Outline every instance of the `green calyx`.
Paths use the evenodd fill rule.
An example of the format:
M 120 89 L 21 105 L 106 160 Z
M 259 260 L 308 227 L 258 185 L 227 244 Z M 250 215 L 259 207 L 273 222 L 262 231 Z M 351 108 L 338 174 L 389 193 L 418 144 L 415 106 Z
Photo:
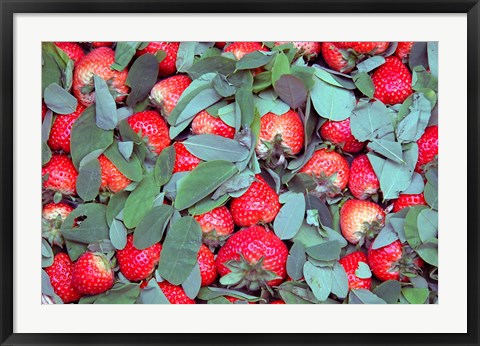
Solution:
M 291 150 L 288 146 L 284 145 L 281 134 L 276 134 L 271 141 L 262 141 L 263 147 L 257 153 L 260 159 L 264 159 L 269 167 L 274 168 L 281 166 L 286 167 L 288 163 L 286 159 L 293 156 Z
M 316 188 L 311 193 L 317 197 L 321 200 L 324 201 L 329 198 L 332 198 L 341 194 L 341 189 L 335 184 L 337 175 L 336 173 L 330 176 L 325 175 L 323 172 L 319 176 L 315 175 L 314 180 L 316 184 Z

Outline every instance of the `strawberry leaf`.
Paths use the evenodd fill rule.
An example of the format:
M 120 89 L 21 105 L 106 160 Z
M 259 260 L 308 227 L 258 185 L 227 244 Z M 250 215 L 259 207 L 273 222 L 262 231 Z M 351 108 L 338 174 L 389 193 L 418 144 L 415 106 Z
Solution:
M 373 293 L 365 289 L 353 289 L 350 291 L 349 298 L 349 304 L 386 304 L 386 302 Z
M 172 175 L 175 159 L 175 150 L 173 146 L 170 146 L 162 150 L 156 161 L 154 175 L 155 173 L 155 180 L 158 186 L 162 186 L 166 184 L 170 179 Z
M 91 201 L 95 199 L 98 194 L 102 181 L 100 164 L 97 158 L 93 156 L 93 158 L 84 163 L 82 162 L 76 182 L 76 189 L 79 196 L 85 201 Z
M 152 174 L 150 174 L 143 177 L 143 178 L 135 189 L 130 194 L 126 201 L 124 211 L 124 223 L 127 228 L 132 228 L 136 227 L 152 208 L 155 196 L 159 193 L 159 188 L 156 184 Z
M 385 63 L 385 58 L 382 56 L 373 56 L 361 62 L 356 65 L 357 69 L 360 73 L 367 73 L 377 68 Z
M 117 219 L 113 219 L 109 230 L 109 238 L 112 244 L 117 250 L 121 250 L 125 248 L 127 241 L 127 231 L 124 225 L 121 221 Z
M 386 246 L 392 243 L 396 240 L 398 239 L 398 237 L 392 225 L 387 223 L 383 229 L 380 232 L 375 239 L 372 245 L 372 249 L 378 249 L 382 247 Z
M 173 214 L 173 208 L 170 206 L 162 204 L 151 209 L 139 223 L 134 232 L 134 237 L 133 242 L 135 247 L 140 250 L 145 249 L 159 242 L 162 238 L 163 234 L 168 222 Z
M 106 219 L 109 227 L 111 224 L 115 216 L 116 216 L 123 210 L 125 203 L 126 200 L 129 194 L 129 193 L 125 191 L 121 191 L 111 196 L 107 206 L 106 213 Z
M 430 118 L 432 107 L 430 101 L 426 99 L 422 93 L 416 93 L 413 97 L 413 103 L 410 109 L 410 113 L 408 114 L 398 123 L 396 131 L 397 137 L 401 142 L 416 142 L 423 134 L 428 124 Z
M 433 238 L 437 238 L 438 228 L 438 212 L 434 210 L 428 209 L 423 209 L 419 214 L 417 220 L 417 224 L 419 236 L 423 244 L 424 243 Z
M 354 76 L 354 82 L 356 87 L 366 96 L 370 99 L 373 98 L 374 92 L 375 92 L 375 88 L 372 80 L 370 76 L 365 72 L 362 72 Z
M 227 202 L 230 197 L 228 194 L 224 194 L 224 195 L 217 198 L 218 199 L 213 199 L 209 197 L 207 197 L 198 202 L 192 207 L 189 208 L 188 211 L 191 215 L 199 215 L 204 214 L 214 209 L 223 205 Z
M 314 78 L 315 82 L 310 94 L 316 112 L 322 117 L 330 120 L 339 121 L 344 120 L 350 117 L 354 108 L 355 108 L 356 100 L 353 91 L 348 90 L 333 86 L 334 85 L 329 84 L 318 78 Z
M 414 249 L 421 245 L 422 242 L 419 234 L 418 225 L 418 215 L 424 210 L 429 208 L 425 206 L 415 206 L 410 208 L 407 215 L 405 220 L 405 224 L 404 228 L 407 241 L 410 246 Z
M 294 242 L 294 243 L 290 250 L 289 254 L 287 258 L 287 262 L 286 266 L 288 275 L 294 280 L 300 280 L 303 276 L 303 268 L 306 261 L 306 255 L 304 246 L 298 242 Z
M 305 279 L 309 287 L 311 288 L 314 295 L 319 301 L 325 301 L 328 297 L 331 291 L 332 287 L 332 272 L 330 268 L 325 268 L 317 267 L 307 261 L 304 266 L 304 271 L 303 269 Z
M 423 304 L 425 303 L 427 299 L 429 294 L 429 290 L 425 288 L 410 288 L 406 287 L 401 289 L 401 291 L 403 295 L 407 300 L 410 304 Z
M 264 300 L 264 299 L 244 293 L 240 291 L 216 287 L 204 287 L 199 290 L 197 297 L 202 300 L 210 300 L 219 297 L 229 296 L 251 302 L 256 302 Z
M 363 262 L 359 262 L 358 267 L 355 272 L 355 275 L 359 278 L 363 279 L 370 278 L 372 275 L 370 268 L 367 263 Z
M 430 41 L 431 42 L 427 42 L 427 46 L 428 64 L 430 68 L 432 75 L 438 78 L 438 42 Z
M 245 88 L 241 88 L 237 90 L 235 97 L 235 108 L 236 120 L 235 127 L 237 131 L 242 126 L 249 126 L 252 124 L 254 117 L 255 106 L 254 104 L 253 95 L 251 91 Z
M 408 63 L 411 70 L 412 70 L 417 66 L 422 66 L 426 69 L 430 68 L 429 67 L 428 63 L 427 48 L 427 43 L 425 42 L 415 42 L 413 45 L 409 55 L 409 59 Z
M 145 288 L 141 290 L 140 295 L 136 303 L 139 304 L 170 304 L 170 303 L 159 286 L 155 279 L 151 278 L 148 284 Z
M 393 133 L 393 127 L 390 120 L 387 107 L 381 101 L 376 101 L 372 103 L 360 102 L 354 110 L 350 119 L 350 124 L 352 133 L 357 140 L 362 141 L 371 140 L 384 137 L 387 133 Z
M 200 268 L 198 262 L 197 262 L 194 267 L 192 271 L 182 284 L 182 288 L 184 289 L 185 293 L 189 298 L 194 299 L 197 295 L 201 287 L 201 275 Z
M 75 112 L 78 102 L 76 98 L 56 83 L 52 83 L 47 86 L 44 92 L 44 100 L 49 109 L 59 114 L 69 114 Z
M 125 41 L 121 41 L 117 43 L 115 51 L 115 61 L 110 67 L 115 70 L 120 71 L 124 70 L 128 65 L 135 54 L 137 49 L 141 44 L 141 42 Z
M 102 294 L 98 295 L 93 304 L 134 304 L 138 298 L 140 293 L 140 289 L 138 284 L 134 283 L 129 283 L 125 284 L 121 283 L 117 283 L 113 288 Z
M 272 79 L 271 81 L 273 86 L 279 80 L 281 76 L 286 74 L 290 74 L 290 63 L 288 57 L 282 52 L 281 52 L 276 55 L 275 60 L 273 64 L 272 71 Z
M 274 88 L 279 97 L 287 104 L 292 108 L 295 109 L 299 107 L 305 103 L 307 98 L 307 91 L 303 82 L 298 78 L 292 75 L 283 75 L 274 83 Z
M 42 95 L 43 97 L 46 88 L 53 83 L 60 85 L 62 84 L 62 78 L 64 71 L 66 67 L 66 62 L 62 59 L 56 46 L 53 42 L 43 42 L 42 45 Z
M 217 135 L 206 134 L 202 135 L 197 135 L 189 138 L 183 142 L 188 151 L 197 157 L 205 161 L 223 160 L 230 162 L 236 162 L 241 161 L 247 158 L 249 151 L 247 147 L 234 140 Z
M 344 298 L 347 296 L 349 287 L 348 284 L 348 277 L 343 267 L 340 263 L 336 262 L 333 267 L 332 270 L 332 293 L 336 295 L 340 298 Z
M 306 253 L 313 258 L 320 261 L 329 261 L 338 259 L 340 254 L 341 248 L 341 244 L 336 240 L 331 240 L 333 241 L 328 241 L 315 245 L 306 248 Z
M 118 142 L 118 149 L 124 159 L 128 161 L 130 159 L 133 152 L 133 145 L 134 145 L 133 141 L 127 141 L 123 142 Z
M 405 194 L 419 194 L 423 192 L 424 190 L 424 184 L 422 176 L 418 173 L 414 172 L 412 178 L 412 180 L 410 184 L 403 192 Z
M 274 229 L 275 233 L 280 239 L 284 240 L 293 238 L 299 230 L 304 218 L 305 214 L 305 200 L 304 195 L 299 193 L 295 193 L 290 195 L 286 202 L 282 207 L 279 212 L 274 221 Z
M 156 82 L 158 73 L 159 65 L 155 56 L 151 54 L 144 54 L 135 60 L 135 61 L 128 73 L 126 84 L 131 87 L 131 91 L 127 98 L 126 103 L 128 106 L 132 107 L 145 99 Z
M 95 96 L 95 103 L 96 121 L 96 125 L 100 128 L 104 130 L 112 130 L 116 127 L 118 120 L 115 100 L 110 92 L 107 83 L 100 77 L 94 74 Z
M 198 42 L 188 41 L 184 41 L 186 42 L 181 42 L 178 49 L 176 63 L 176 67 L 178 72 L 187 72 L 192 65 L 194 61 L 195 53 Z
M 374 289 L 373 293 L 382 299 L 389 304 L 396 304 L 399 299 L 401 291 L 401 285 L 399 281 L 393 280 L 388 280 L 379 285 Z
M 426 262 L 434 266 L 438 266 L 438 239 L 437 241 L 436 237 L 425 242 L 419 246 L 416 250 L 416 251 L 421 258 Z
M 245 70 L 257 68 L 265 65 L 271 61 L 274 57 L 274 53 L 267 53 L 259 51 L 255 51 L 245 55 L 236 63 L 236 70 Z
M 210 57 L 207 57 L 200 60 L 193 64 L 193 65 L 187 72 L 190 77 L 194 80 L 205 74 L 210 73 L 217 73 L 224 76 L 232 74 L 235 71 L 236 61 L 223 56 L 214 56 Z
M 132 155 L 128 160 L 124 158 L 119 149 L 119 142 L 115 141 L 107 149 L 104 153 L 105 155 L 113 164 L 119 171 L 129 179 L 133 181 L 139 181 L 142 179 L 142 175 L 143 171 L 141 163 L 136 155 Z

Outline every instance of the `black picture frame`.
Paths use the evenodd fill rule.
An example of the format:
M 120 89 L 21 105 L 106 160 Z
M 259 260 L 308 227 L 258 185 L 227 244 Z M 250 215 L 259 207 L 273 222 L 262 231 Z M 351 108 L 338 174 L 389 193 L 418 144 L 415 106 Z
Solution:
M 77 344 L 114 345 L 223 344 L 249 345 L 256 344 L 322 344 L 326 345 L 369 344 L 391 344 L 478 345 L 479 291 L 479 267 L 478 206 L 477 197 L 480 193 L 478 181 L 479 169 L 479 154 L 480 54 L 480 32 L 479 28 L 480 8 L 479 0 L 394 0 L 309 0 L 287 1 L 280 0 L 240 1 L 209 0 L 205 1 L 179 0 L 175 1 L 145 0 L 136 1 L 124 0 L 76 1 L 56 0 L 25 1 L 0 0 L 1 22 L 1 32 L 0 107 L 1 150 L 0 165 L 0 220 L 2 227 L 0 233 L 1 322 L 0 327 L 0 340 L 2 345 L 40 345 Z M 201 13 L 250 12 L 262 13 L 345 13 L 443 13 L 467 13 L 468 19 L 468 168 L 469 186 L 467 206 L 468 218 L 468 297 L 458 297 L 458 299 L 468 299 L 468 333 L 464 334 L 401 334 L 284 334 L 230 334 L 227 338 L 212 334 L 142 334 L 90 334 L 22 334 L 13 332 L 13 202 L 14 198 L 13 183 L 15 178 L 13 167 L 13 19 L 14 13 L 176 13 Z M 376 317 L 366 317 L 373 324 Z

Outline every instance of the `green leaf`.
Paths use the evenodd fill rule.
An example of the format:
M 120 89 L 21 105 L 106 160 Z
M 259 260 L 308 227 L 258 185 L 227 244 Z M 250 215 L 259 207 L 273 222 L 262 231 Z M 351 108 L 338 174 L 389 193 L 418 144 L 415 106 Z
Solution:
M 98 194 L 102 181 L 100 164 L 97 158 L 95 156 L 93 159 L 89 160 L 80 167 L 78 176 L 76 182 L 76 189 L 79 196 L 85 201 L 91 201 L 95 199 Z
M 340 254 L 341 248 L 341 244 L 336 240 L 331 240 L 333 241 L 328 241 L 315 245 L 306 248 L 306 253 L 313 258 L 317 260 L 324 261 L 329 261 L 338 259 Z
M 213 80 L 213 86 L 216 92 L 222 96 L 223 97 L 229 97 L 235 94 L 236 89 L 233 85 L 229 83 L 226 77 L 217 74 Z
M 409 186 L 402 192 L 405 194 L 419 194 L 423 192 L 424 190 L 424 184 L 422 176 L 418 173 L 414 172 L 412 178 L 412 180 Z
M 358 265 L 358 267 L 355 272 L 355 275 L 359 278 L 363 279 L 370 278 L 372 275 L 370 268 L 368 264 L 364 262 L 359 262 Z
M 182 284 L 182 288 L 184 289 L 185 293 L 189 298 L 194 299 L 197 295 L 201 287 L 201 275 L 200 268 L 198 262 L 197 262 L 194 267 L 192 271 Z
M 390 160 L 387 160 L 384 165 L 380 178 L 380 185 L 383 192 L 384 199 L 393 199 L 398 198 L 399 193 L 405 190 L 410 184 L 414 168 L 418 155 L 418 146 L 414 143 L 410 149 L 404 150 L 403 157 L 405 164 L 396 163 Z
M 403 295 L 407 300 L 410 304 L 424 304 L 426 301 L 429 294 L 429 290 L 425 288 L 412 288 L 404 287 L 406 288 L 402 288 L 402 293 Z
M 106 213 L 106 218 L 108 225 L 109 226 L 110 226 L 114 218 L 115 217 L 123 210 L 125 203 L 126 200 L 129 194 L 129 193 L 125 191 L 121 191 L 111 196 L 107 206 Z
M 73 60 L 69 59 L 66 67 L 63 74 L 62 75 L 62 84 L 65 90 L 70 91 L 72 86 L 73 80 L 73 76 L 74 64 Z
M 432 94 L 430 95 L 426 95 L 429 100 L 433 100 L 432 103 L 432 107 L 436 102 L 436 91 L 438 91 L 438 79 L 429 72 L 422 66 L 418 66 L 413 69 L 412 80 L 412 90 L 420 92 L 425 91 L 424 94 Z
M 352 77 L 350 76 L 347 78 L 336 75 L 331 74 L 321 67 L 317 65 L 314 65 L 315 69 L 315 76 L 319 78 L 325 82 L 338 87 L 347 89 L 352 90 L 356 88 L 354 84 L 350 78 Z
M 124 249 L 126 245 L 127 241 L 127 231 L 123 223 L 117 219 L 113 219 L 109 230 L 109 238 L 115 248 L 115 249 L 120 250 Z
M 195 55 L 195 51 L 198 44 L 198 42 L 188 41 L 184 41 L 186 42 L 181 42 L 178 49 L 176 63 L 176 67 L 178 72 L 187 72 L 193 64 Z
M 310 288 L 311 288 L 314 295 L 319 301 L 325 301 L 328 297 L 331 291 L 332 287 L 332 272 L 330 268 L 323 268 L 315 267 L 314 265 L 307 261 L 304 266 L 304 276 L 307 283 Z
M 66 72 L 67 67 L 69 59 L 67 55 L 52 42 L 42 42 L 42 95 L 43 97 L 45 89 L 51 84 L 54 83 L 61 85 L 63 81 L 63 77 Z M 66 90 L 69 90 L 68 85 L 63 84 Z
M 200 135 L 192 136 L 183 142 L 188 151 L 197 157 L 205 161 L 223 160 L 225 161 L 234 162 L 241 161 L 247 158 L 249 151 L 247 147 L 234 140 L 217 135 L 206 134 Z
M 292 281 L 288 281 L 281 284 L 278 288 L 281 298 L 288 304 L 316 304 L 323 303 L 318 301 L 315 297 L 312 292 L 305 283 L 298 282 Z M 325 303 L 329 302 L 327 300 Z
M 310 94 L 315 110 L 321 117 L 336 121 L 344 120 L 350 117 L 354 108 L 355 108 L 356 100 L 353 92 L 342 88 L 336 87 L 317 78 L 314 78 L 315 82 Z
M 277 54 L 272 68 L 272 85 L 276 85 L 274 84 L 279 80 L 281 76 L 286 74 L 290 74 L 290 63 L 288 58 L 283 52 L 279 52 L 281 53 Z
M 235 104 L 235 110 L 237 122 L 235 127 L 237 130 L 243 125 L 249 126 L 252 124 L 254 117 L 254 112 L 255 108 L 254 104 L 253 95 L 251 91 L 245 88 L 241 88 L 237 90 Z
M 395 280 L 389 280 L 384 282 L 378 286 L 374 289 L 373 293 L 382 299 L 389 304 L 396 304 L 400 296 L 401 290 L 401 285 L 399 281 Z
M 438 176 L 437 169 L 431 169 L 426 172 L 427 183 L 425 186 L 424 195 L 425 199 L 429 206 L 431 206 L 433 209 L 438 210 Z
M 113 164 L 119 171 L 129 179 L 133 181 L 139 181 L 142 179 L 142 175 L 143 171 L 141 162 L 139 160 L 136 155 L 132 155 L 129 160 L 126 160 L 120 151 L 118 146 L 119 142 L 114 141 L 107 149 L 104 153 L 105 155 Z
M 140 46 L 141 42 L 123 41 L 117 42 L 115 53 L 115 61 L 110 67 L 115 70 L 120 71 L 124 70 L 128 65 L 136 53 L 136 49 Z
M 427 44 L 428 66 L 429 65 L 432 75 L 438 78 L 438 42 L 434 41 L 428 41 Z
M 185 216 L 172 224 L 163 243 L 162 252 L 158 268 L 160 275 L 174 285 L 179 285 L 187 279 L 197 262 L 198 251 L 202 242 L 202 232 L 199 224 L 193 217 Z
M 321 225 L 324 226 L 332 228 L 333 226 L 333 220 L 330 211 L 326 205 L 325 202 L 322 201 L 317 197 L 312 194 L 307 194 L 305 200 L 306 198 L 306 209 L 309 210 L 313 209 L 317 210 Z
M 137 304 L 170 304 L 170 303 L 160 288 L 156 280 L 152 278 L 148 283 L 148 284 L 145 288 L 141 290 L 139 298 L 137 301 Z
M 415 42 L 413 46 L 409 55 L 409 61 L 408 63 L 411 70 L 412 70 L 417 66 L 421 66 L 425 67 L 425 70 L 429 68 L 428 64 L 427 47 L 427 42 Z
M 434 210 L 428 209 L 423 209 L 419 214 L 417 220 L 417 225 L 420 238 L 422 243 L 428 241 L 429 239 L 437 237 L 438 229 L 438 212 Z
M 151 209 L 139 223 L 134 232 L 134 237 L 133 242 L 135 247 L 140 250 L 145 249 L 159 242 L 162 238 L 163 234 L 168 222 L 172 216 L 174 209 L 168 205 L 162 204 Z
M 421 93 L 417 93 L 413 95 L 413 103 L 410 109 L 410 113 L 407 115 L 398 123 L 396 131 L 398 139 L 404 142 L 416 142 L 423 134 L 428 124 L 431 114 L 432 107 L 430 101 Z
M 178 188 L 177 195 L 175 202 L 175 207 L 179 210 L 185 209 L 195 204 L 213 192 L 222 184 L 238 172 L 236 168 L 232 163 L 225 161 L 211 161 L 207 162 L 201 163 L 182 180 L 182 182 Z
M 56 83 L 52 83 L 47 86 L 44 92 L 44 100 L 49 109 L 53 111 L 58 114 L 69 114 L 75 112 L 78 103 L 76 98 Z
M 97 150 L 104 150 L 112 144 L 113 140 L 113 131 L 109 131 L 103 130 L 96 126 L 95 119 L 95 114 L 94 107 L 92 105 L 86 109 L 74 123 L 71 132 L 71 152 L 72 160 L 76 168 L 78 169 L 82 159 L 89 154 Z
M 396 240 L 398 239 L 398 237 L 392 225 L 387 223 L 384 228 L 383 228 L 375 239 L 372 245 L 372 249 L 378 249 L 382 247 L 386 246 L 392 243 Z
M 385 58 L 382 56 L 374 56 L 367 59 L 356 65 L 357 68 L 360 73 L 365 73 L 369 72 L 382 65 L 385 63 Z
M 100 77 L 94 74 L 95 96 L 95 103 L 96 121 L 96 125 L 100 128 L 104 130 L 112 130 L 116 127 L 118 120 L 115 100 L 110 92 L 107 83 Z
M 254 78 L 253 89 L 252 89 L 254 93 L 257 93 L 270 87 L 272 83 L 272 72 L 270 71 L 266 71 L 255 75 Z
M 269 53 L 269 56 L 263 52 L 259 51 L 255 51 L 245 55 L 236 63 L 236 70 L 245 70 L 257 68 L 265 65 L 271 61 L 274 55 Z
M 144 54 L 135 60 L 135 61 L 128 73 L 126 84 L 132 88 L 127 98 L 126 103 L 128 106 L 132 107 L 146 98 L 157 80 L 159 65 L 155 56 L 151 54 Z
M 191 215 L 201 215 L 206 213 L 214 209 L 223 205 L 227 202 L 230 197 L 228 194 L 226 194 L 222 196 L 215 200 L 214 200 L 209 197 L 207 197 L 197 203 L 192 207 L 191 206 L 188 210 Z
M 234 176 L 221 185 L 214 193 L 211 198 L 215 200 L 227 193 L 231 195 L 234 193 L 241 191 L 245 191 L 251 185 L 254 180 L 255 182 L 255 176 L 253 172 L 249 170 L 246 170 Z
M 306 261 L 306 257 L 305 250 L 304 246 L 299 242 L 295 242 L 292 246 L 289 253 L 286 266 L 288 275 L 294 280 L 300 280 L 303 276 L 303 268 Z
M 54 255 L 52 249 L 50 245 L 47 241 L 46 239 L 42 239 L 41 243 L 42 263 L 42 268 L 48 267 L 52 265 L 54 261 Z
M 423 260 L 428 263 L 434 266 L 438 266 L 438 239 L 437 241 L 436 237 L 425 242 L 419 246 L 416 250 L 416 251 Z
M 275 233 L 280 239 L 284 240 L 293 238 L 299 230 L 305 215 L 305 199 L 303 194 L 295 193 L 290 195 L 286 203 L 282 207 L 279 212 L 274 221 L 274 229 Z
M 336 295 L 340 298 L 344 298 L 347 296 L 349 287 L 348 284 L 348 277 L 343 267 L 340 263 L 336 262 L 333 267 L 332 272 L 332 293 Z
M 350 291 L 349 298 L 349 304 L 386 304 L 386 302 L 382 299 L 377 296 L 373 293 L 365 289 L 353 289 Z
M 172 145 L 162 150 L 162 151 L 158 157 L 155 166 L 155 179 L 158 186 L 162 186 L 166 184 L 171 178 L 175 161 L 175 149 Z
M 418 215 L 425 209 L 429 208 L 425 206 L 415 206 L 411 207 L 407 214 L 405 221 L 405 225 L 404 227 L 406 238 L 409 244 L 413 248 L 417 248 L 422 242 L 419 234 L 418 227 Z
M 354 109 L 351 117 L 350 118 L 350 124 L 352 133 L 357 140 L 362 141 L 371 140 L 384 137 L 387 134 L 393 132 L 393 127 L 390 120 L 387 107 L 381 101 L 376 101 L 372 103 L 361 103 Z
M 202 287 L 198 293 L 197 297 L 202 300 L 209 300 L 225 296 L 229 296 L 251 302 L 257 302 L 263 300 L 262 298 L 254 296 L 238 291 L 229 289 L 213 287 Z
M 303 81 L 296 77 L 292 75 L 283 75 L 275 82 L 274 87 L 275 91 L 282 100 L 292 108 L 295 109 L 299 107 L 305 103 L 307 98 L 307 90 Z
M 404 163 L 403 159 L 402 148 L 401 144 L 389 138 L 384 138 L 380 139 L 374 139 L 368 144 L 368 148 L 377 153 L 397 163 L 402 164 Z
M 362 72 L 354 76 L 354 82 L 356 87 L 366 96 L 371 99 L 373 96 L 375 91 L 375 87 L 371 78 L 366 72 Z
M 130 194 L 126 201 L 124 209 L 124 223 L 127 228 L 132 228 L 136 227 L 152 208 L 155 196 L 159 193 L 159 188 L 156 184 L 152 174 L 149 174 L 143 178 L 136 188 Z
M 207 73 L 217 73 L 226 76 L 232 74 L 235 70 L 237 61 L 223 56 L 213 56 L 211 57 L 204 58 L 193 64 L 193 65 L 187 72 L 192 79 L 193 80 L 197 79 L 201 76 Z
M 98 297 L 94 302 L 94 304 L 133 304 L 139 296 L 140 292 L 139 284 L 129 283 L 127 284 L 118 284 L 108 291 Z

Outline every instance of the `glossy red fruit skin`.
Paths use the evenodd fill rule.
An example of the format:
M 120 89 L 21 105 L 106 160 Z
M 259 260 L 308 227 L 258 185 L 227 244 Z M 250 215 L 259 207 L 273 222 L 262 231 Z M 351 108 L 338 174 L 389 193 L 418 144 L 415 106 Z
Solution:
M 353 244 L 357 244 L 362 239 L 362 235 L 365 233 L 364 224 L 367 223 L 377 222 L 383 225 L 385 217 L 385 213 L 381 207 L 377 204 L 369 201 L 364 201 L 352 199 L 346 202 L 340 209 L 340 226 L 342 234 L 346 240 Z
M 92 42 L 92 45 L 91 43 L 92 48 L 107 47 L 111 47 L 113 44 L 113 42 Z
M 76 192 L 76 182 L 78 174 L 71 160 L 68 156 L 61 154 L 53 154 L 50 160 L 42 169 L 42 177 L 48 174 L 48 178 L 43 183 L 43 188 L 52 190 L 56 192 L 59 192 L 65 195 L 74 195 Z
M 355 54 L 360 54 L 377 55 L 385 52 L 389 45 L 389 42 L 324 42 L 322 45 L 322 54 L 326 63 L 333 69 L 337 71 L 347 73 L 353 70 L 356 60 L 353 56 L 351 61 L 346 60 L 339 49 L 346 50 L 351 50 L 355 52 Z
M 382 281 L 393 280 L 400 280 L 400 272 L 399 268 L 394 265 L 401 260 L 403 251 L 403 246 L 399 239 L 392 243 L 388 245 L 378 249 L 374 249 L 370 248 L 368 251 L 368 261 L 371 269 L 373 273 L 376 277 Z M 405 279 L 401 281 L 408 281 L 408 279 Z
M 261 117 L 260 124 L 260 131 L 259 138 L 256 149 L 257 153 L 260 154 L 264 153 L 268 150 L 263 142 L 267 142 L 273 144 L 276 136 L 281 136 L 281 146 L 285 147 L 289 154 L 295 155 L 299 153 L 303 147 L 304 141 L 304 130 L 302 121 L 298 113 L 297 113 L 291 109 L 283 114 L 279 115 L 270 112 Z
M 358 268 L 360 262 L 368 264 L 367 256 L 363 252 L 357 251 L 345 256 L 338 261 L 342 266 L 347 274 L 348 280 L 349 289 L 365 289 L 370 290 L 371 286 L 371 278 L 361 278 L 357 277 L 355 273 Z
M 71 130 L 74 123 L 86 108 L 80 103 L 77 103 L 77 108 L 74 113 L 63 115 L 56 115 L 51 128 L 49 137 L 48 142 L 49 147 L 53 150 L 62 150 L 66 153 L 70 153 L 71 134 Z
M 400 194 L 398 198 L 394 201 L 393 206 L 393 212 L 395 213 L 405 208 L 417 205 L 427 205 L 423 192 L 419 194 Z
M 217 269 L 221 276 L 227 275 L 230 271 L 224 264 L 231 260 L 240 260 L 240 254 L 250 263 L 257 263 L 263 257 L 264 259 L 263 268 L 273 272 L 281 278 L 272 280 L 266 283 L 270 286 L 275 286 L 283 282 L 286 277 L 286 262 L 288 254 L 288 250 L 285 244 L 271 231 L 267 231 L 265 227 L 256 225 L 248 228 L 243 229 L 233 234 L 227 241 L 223 247 L 221 247 L 216 259 Z
M 282 300 L 273 300 L 275 301 L 271 301 L 270 304 L 287 304 Z
M 356 157 L 352 162 L 350 169 L 350 173 L 348 186 L 354 197 L 360 200 L 364 200 L 377 193 L 380 189 L 380 184 L 378 179 L 369 160 L 367 155 L 363 154 Z
M 224 52 L 229 52 L 233 53 L 235 57 L 239 60 L 244 56 L 255 51 L 269 51 L 269 49 L 259 42 L 233 42 L 224 48 Z
M 55 45 L 67 54 L 69 58 L 73 60 L 75 65 L 76 64 L 77 64 L 80 59 L 85 55 L 85 53 L 81 46 L 77 43 L 73 42 L 55 42 Z
M 106 291 L 112 287 L 114 283 L 114 274 L 106 258 L 103 254 L 98 254 L 90 252 L 87 252 L 79 257 L 73 268 L 73 276 L 72 280 L 75 289 L 82 294 L 87 295 L 94 295 L 102 293 Z
M 337 47 L 344 49 L 351 49 L 360 54 L 378 55 L 386 51 L 389 45 L 389 42 L 336 42 Z
M 156 84 L 155 84 L 150 93 L 150 99 L 153 104 L 159 109 L 162 116 L 167 117 L 170 115 L 174 108 L 177 104 L 179 99 L 182 94 L 188 87 L 191 83 L 191 79 L 186 75 L 175 75 L 162 80 Z
M 173 285 L 166 281 L 165 281 L 158 283 L 159 286 L 162 291 L 171 304 L 196 304 L 196 302 L 188 297 L 185 293 L 182 287 Z
M 252 226 L 258 223 L 268 223 L 274 220 L 280 209 L 279 196 L 265 181 L 260 175 L 256 175 L 257 181 L 254 181 L 243 195 L 237 198 L 233 198 L 230 207 L 230 209 L 234 222 L 237 226 L 244 227 Z
M 197 259 L 200 268 L 201 280 L 201 287 L 207 286 L 211 284 L 216 280 L 217 276 L 217 271 L 215 263 L 215 257 L 213 253 L 206 245 L 202 244 L 199 251 Z
M 49 267 L 45 268 L 45 272 L 47 273 L 50 278 L 50 281 L 55 293 L 56 293 L 65 304 L 75 302 L 79 300 L 82 296 L 73 286 L 72 279 L 73 268 L 74 264 L 66 253 L 59 253 L 54 256 L 54 260 L 53 264 Z
M 143 137 L 148 139 L 148 145 L 151 151 L 158 155 L 160 154 L 163 149 L 170 145 L 171 141 L 169 134 L 169 128 L 165 121 L 157 111 L 149 110 L 146 111 L 138 112 L 129 117 L 127 121 L 133 130 L 138 133 L 141 131 Z
M 320 134 L 323 139 L 330 142 L 344 151 L 350 153 L 356 153 L 360 151 L 364 148 L 365 144 L 364 142 L 359 142 L 352 134 L 350 126 L 350 118 L 340 121 L 327 121 L 321 126 L 320 130 Z
M 125 84 L 129 70 L 116 71 L 109 67 L 115 62 L 115 53 L 112 49 L 105 47 L 101 47 L 93 50 L 82 58 L 75 67 L 73 77 L 73 92 L 78 101 L 87 107 L 91 105 L 95 102 L 95 93 L 91 91 L 82 91 L 83 87 L 93 88 L 94 84 L 94 75 L 97 75 L 101 78 L 106 81 L 110 80 L 111 86 L 118 93 L 123 95 L 116 98 L 116 102 L 121 102 L 129 91 L 129 87 Z
M 44 206 L 42 210 L 42 217 L 46 219 L 51 221 L 56 219 L 59 214 L 63 222 L 68 216 L 74 209 L 74 208 L 67 204 L 61 202 L 59 203 L 49 203 Z
M 155 55 L 159 50 L 165 51 L 166 57 L 160 62 L 159 67 L 159 76 L 164 77 L 172 75 L 177 71 L 176 67 L 176 63 L 178 51 L 180 43 L 178 42 L 150 42 L 144 49 L 137 51 L 137 57 L 148 53 Z
M 183 143 L 179 142 L 174 142 L 175 156 L 175 161 L 173 171 L 173 173 L 191 171 L 197 167 L 201 160 L 189 152 Z
M 418 148 L 418 159 L 416 164 L 415 171 L 419 173 L 423 173 L 423 166 L 433 161 L 438 154 L 438 125 L 434 125 L 426 128 L 424 133 L 417 142 Z
M 345 60 L 341 53 L 338 49 L 335 43 L 329 42 L 324 42 L 322 45 L 322 55 L 325 61 L 330 68 L 339 72 L 347 73 L 353 70 L 354 66 L 353 64 L 349 64 L 348 60 Z
M 414 44 L 414 42 L 398 42 L 397 49 L 396 49 L 394 54 L 401 60 L 405 59 L 410 53 L 411 50 Z
M 215 117 L 211 115 L 205 110 L 198 113 L 194 118 L 191 125 L 192 133 L 196 135 L 206 134 L 210 134 L 217 135 L 227 138 L 233 139 L 235 134 L 235 128 L 228 125 L 219 117 Z
M 376 69 L 372 76 L 372 80 L 375 87 L 374 97 L 387 105 L 395 105 L 404 102 L 406 98 L 412 94 L 412 76 L 409 70 L 401 61 L 401 60 L 394 56 L 390 56 L 385 59 L 385 63 Z
M 48 110 L 48 108 L 43 100 L 42 101 L 42 123 Z
M 131 182 L 131 180 L 124 176 L 118 169 L 106 156 L 102 154 L 98 159 L 100 164 L 101 172 L 101 183 L 100 190 L 108 190 L 114 193 L 124 190 Z
M 204 214 L 194 216 L 195 220 L 200 224 L 203 234 L 206 235 L 211 233 L 215 231 L 218 236 L 227 236 L 234 232 L 234 224 L 232 216 L 230 212 L 226 206 L 222 206 L 214 209 Z
M 133 234 L 129 234 L 127 237 L 127 243 L 124 249 L 118 250 L 116 254 L 121 273 L 130 281 L 138 282 L 147 278 L 152 274 L 160 259 L 160 254 L 162 246 L 159 242 L 145 249 L 140 250 L 135 247 L 133 243 Z

